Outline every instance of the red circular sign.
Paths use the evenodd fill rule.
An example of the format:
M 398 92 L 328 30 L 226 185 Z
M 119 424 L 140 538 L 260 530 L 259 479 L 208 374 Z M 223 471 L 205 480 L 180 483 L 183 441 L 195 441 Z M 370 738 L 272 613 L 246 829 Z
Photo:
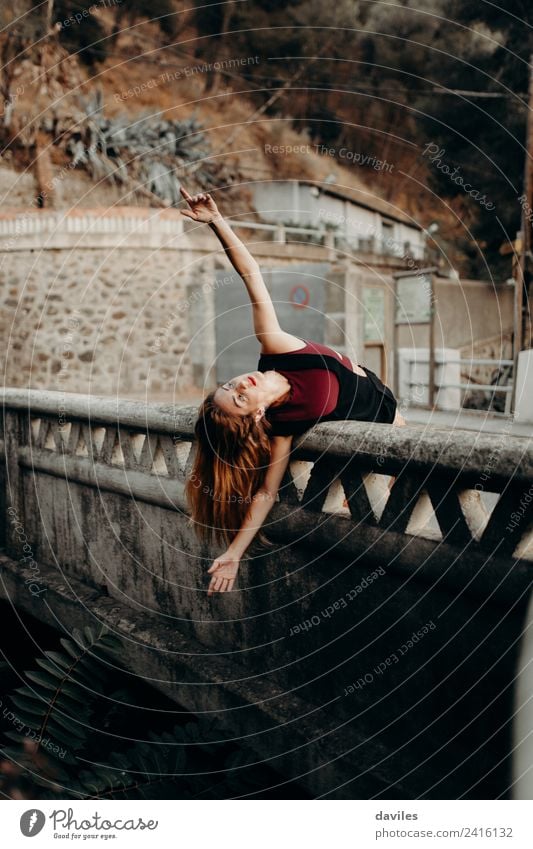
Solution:
M 297 284 L 291 289 L 290 296 L 290 301 L 295 308 L 308 306 L 310 299 L 310 293 L 307 287 L 301 284 Z

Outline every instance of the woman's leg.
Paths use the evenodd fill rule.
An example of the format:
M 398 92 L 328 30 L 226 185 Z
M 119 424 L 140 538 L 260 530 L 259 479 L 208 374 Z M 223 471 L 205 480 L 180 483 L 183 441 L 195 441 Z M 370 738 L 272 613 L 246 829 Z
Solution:
M 395 417 L 392 423 L 393 426 L 406 426 L 406 422 L 403 416 L 399 413 L 398 409 L 397 408 L 395 415 Z
M 392 423 L 392 426 L 403 427 L 407 424 L 403 416 L 399 412 L 397 408 L 396 410 L 395 417 Z M 390 479 L 388 486 L 389 490 L 391 490 L 396 478 L 395 476 Z

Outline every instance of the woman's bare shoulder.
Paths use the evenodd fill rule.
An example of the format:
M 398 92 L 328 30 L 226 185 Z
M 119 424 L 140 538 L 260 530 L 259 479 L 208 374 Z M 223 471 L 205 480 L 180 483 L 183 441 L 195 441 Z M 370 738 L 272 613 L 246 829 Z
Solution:
M 269 333 L 267 338 L 262 338 L 261 350 L 261 354 L 267 355 L 270 354 L 278 354 L 291 353 L 302 349 L 307 345 L 306 341 L 281 330 L 280 331 Z

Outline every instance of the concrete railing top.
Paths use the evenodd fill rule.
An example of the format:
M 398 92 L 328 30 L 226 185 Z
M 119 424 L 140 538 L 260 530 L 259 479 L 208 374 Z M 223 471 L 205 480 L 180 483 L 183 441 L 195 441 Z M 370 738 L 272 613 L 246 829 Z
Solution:
M 509 571 L 513 579 L 497 592 L 515 598 L 531 580 L 529 563 L 533 558 L 533 453 L 531 439 L 411 426 L 400 428 L 367 422 L 336 422 L 317 425 L 295 441 L 269 525 L 269 533 L 334 547 L 337 553 L 406 561 L 408 568 L 423 568 L 430 553 L 443 569 L 460 560 L 459 583 L 467 567 L 483 593 L 497 588 Z M 6 462 L 6 495 L 20 517 L 25 514 L 29 475 L 37 487 L 50 476 L 166 508 L 189 512 L 183 488 L 194 459 L 194 429 L 197 407 L 48 391 L 5 388 L 1 393 L 3 430 L 0 434 L 0 450 Z M 8 543 L 15 551 L 16 539 Z
M 121 230 L 126 231 L 132 228 L 144 230 L 163 227 L 166 231 L 182 229 L 183 218 L 176 208 L 156 209 L 147 207 L 119 206 L 90 208 L 78 207 L 59 210 L 41 210 L 30 208 L 13 208 L 0 212 L 0 235 L 10 234 L 14 232 L 27 233 L 47 232 L 59 227 L 70 232 L 77 232 L 81 229 L 88 228 L 105 232 Z
M 0 249 L 4 252 L 33 249 L 50 250 L 78 247 L 93 248 L 116 246 L 144 248 L 178 249 L 180 240 L 184 233 L 183 218 L 177 209 L 158 209 L 117 206 L 106 208 L 77 208 L 57 210 L 13 209 L 0 213 Z
M 337 423 L 329 422 L 318 425 L 294 441 L 297 453 L 314 459 L 324 455 L 341 460 L 356 456 L 362 464 L 379 471 L 397 474 L 407 462 L 411 468 L 450 474 L 471 479 L 523 482 L 533 480 L 533 439 L 523 437 L 435 428 L 421 425 L 396 428 L 386 425 L 364 422 L 347 421 Z M 95 425 L 106 424 L 169 435 L 181 439 L 192 439 L 198 406 L 167 403 L 148 403 L 114 397 L 29 389 L 5 388 L 0 391 L 1 404 L 4 409 L 29 411 L 31 417 L 48 416 L 64 420 L 79 419 Z

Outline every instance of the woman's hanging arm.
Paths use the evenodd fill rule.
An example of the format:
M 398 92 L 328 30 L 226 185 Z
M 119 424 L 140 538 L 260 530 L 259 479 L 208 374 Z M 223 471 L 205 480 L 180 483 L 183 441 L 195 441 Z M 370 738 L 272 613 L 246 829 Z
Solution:
M 208 595 L 218 592 L 232 591 L 242 557 L 245 552 L 262 526 L 274 504 L 284 474 L 290 459 L 292 436 L 281 436 L 272 438 L 272 449 L 270 461 L 263 483 L 254 495 L 250 507 L 240 528 L 225 553 L 214 561 L 208 572 L 212 576 L 209 586 Z
M 181 211 L 183 215 L 201 223 L 207 223 L 216 235 L 231 263 L 244 282 L 252 305 L 255 335 L 261 343 L 281 331 L 275 309 L 258 264 L 244 244 L 236 235 L 220 213 L 214 201 L 209 194 L 199 194 L 192 196 L 181 186 L 180 191 L 190 208 Z

